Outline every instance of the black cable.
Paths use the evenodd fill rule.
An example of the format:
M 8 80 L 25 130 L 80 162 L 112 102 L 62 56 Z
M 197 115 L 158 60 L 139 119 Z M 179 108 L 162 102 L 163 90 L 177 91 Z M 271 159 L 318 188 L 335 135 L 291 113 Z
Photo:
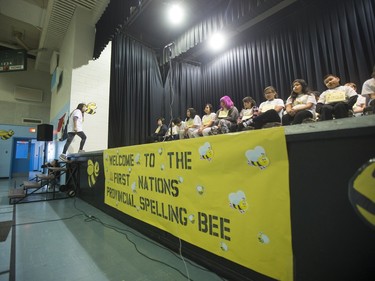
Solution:
M 157 262 L 175 270 L 181 274 L 183 276 L 189 280 L 193 281 L 194 280 L 190 278 L 181 271 L 178 269 L 164 262 L 150 257 L 140 251 L 137 246 L 136 243 L 131 240 L 125 232 L 127 231 L 121 229 L 121 230 L 116 227 L 109 224 L 107 224 L 103 222 L 98 218 L 94 216 L 89 216 L 83 221 L 87 222 L 91 222 L 93 221 L 98 223 L 109 229 L 113 230 L 125 236 L 125 237 L 134 247 L 137 252 L 142 256 L 152 261 Z
M 89 222 L 94 221 L 99 223 L 106 227 L 124 235 L 129 242 L 132 243 L 138 253 L 143 256 L 153 261 L 158 262 L 167 266 L 177 271 L 182 275 L 187 278 L 189 277 L 185 275 L 185 274 L 178 269 L 163 262 L 159 260 L 154 259 L 146 255 L 140 251 L 136 245 L 136 243 L 131 240 L 126 233 L 127 232 L 137 237 L 169 252 L 174 256 L 182 261 L 182 257 L 170 249 L 147 238 L 141 236 L 129 230 L 120 228 L 103 222 L 98 218 L 94 216 L 88 215 L 87 214 L 87 213 L 80 209 L 76 206 L 76 199 L 75 197 L 74 204 L 73 203 L 74 207 L 75 208 L 79 211 L 86 216 L 85 222 Z M 195 264 L 188 260 L 186 260 L 190 265 L 203 271 L 209 272 L 216 275 L 218 277 L 224 281 L 226 281 L 226 279 L 225 279 L 213 272 L 205 268 Z M 193 281 L 194 280 L 190 278 L 189 280 Z
M 74 198 L 73 204 L 74 208 L 80 212 L 80 214 L 76 214 L 69 217 L 64 218 L 47 220 L 30 222 L 15 224 L 11 225 L 14 226 L 32 225 L 36 224 L 68 220 L 82 215 L 86 217 L 84 220 L 86 222 L 91 222 L 93 221 L 99 223 L 105 227 L 121 234 L 125 236 L 125 237 L 134 247 L 139 254 L 143 256 L 152 261 L 157 262 L 175 270 L 190 281 L 195 281 L 190 278 L 177 268 L 174 267 L 164 262 L 150 257 L 140 251 L 134 241 L 132 241 L 126 233 L 127 232 L 141 239 L 170 252 L 174 256 L 181 260 L 183 258 L 177 254 L 173 251 L 168 248 L 161 245 L 149 239 L 143 237 L 129 230 L 120 228 L 103 222 L 98 218 L 94 216 L 89 215 L 81 209 L 76 206 L 76 198 Z M 206 271 L 214 274 L 220 278 L 225 281 L 225 279 L 211 271 L 203 267 L 193 264 L 190 260 L 186 260 L 190 265 L 195 267 L 203 271 Z
M 76 214 L 70 217 L 57 219 L 47 220 L 31 222 L 22 223 L 18 224 L 13 224 L 13 226 L 31 225 L 36 224 L 49 222 L 53 222 L 67 220 L 71 219 L 78 216 L 82 216 L 82 214 Z

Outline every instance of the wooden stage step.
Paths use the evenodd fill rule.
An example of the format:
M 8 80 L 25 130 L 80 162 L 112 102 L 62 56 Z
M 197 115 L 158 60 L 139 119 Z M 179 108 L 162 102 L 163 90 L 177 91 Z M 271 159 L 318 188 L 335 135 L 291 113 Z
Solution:
M 41 183 L 39 182 L 28 181 L 24 181 L 23 184 L 24 189 L 40 188 L 41 187 Z
M 17 189 L 15 188 L 11 188 L 10 190 L 9 188 L 8 197 L 11 198 L 22 198 L 26 196 L 25 190 L 21 188 Z

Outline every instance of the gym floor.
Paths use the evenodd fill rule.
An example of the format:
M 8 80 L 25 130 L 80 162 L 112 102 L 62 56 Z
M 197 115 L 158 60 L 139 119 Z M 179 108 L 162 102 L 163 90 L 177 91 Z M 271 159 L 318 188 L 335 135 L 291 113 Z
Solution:
M 126 281 L 151 281 L 155 280 L 164 281 L 181 281 L 185 280 L 206 281 L 225 280 L 208 270 L 153 241 L 81 200 L 74 198 L 9 205 L 8 194 L 8 189 L 22 183 L 24 179 L 18 178 L 10 180 L 0 180 L 0 222 L 11 222 L 12 226 L 8 234 L 0 244 L 0 281 L 38 281 L 42 280 L 97 281 L 113 280 Z

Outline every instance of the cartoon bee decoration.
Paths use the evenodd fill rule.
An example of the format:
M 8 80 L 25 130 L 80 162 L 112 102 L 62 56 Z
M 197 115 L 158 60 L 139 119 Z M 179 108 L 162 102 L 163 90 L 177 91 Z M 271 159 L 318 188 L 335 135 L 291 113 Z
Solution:
M 246 212 L 248 208 L 248 204 L 246 198 L 246 196 L 244 192 L 240 190 L 241 191 L 239 191 L 235 193 L 230 193 L 228 197 L 229 201 L 229 206 L 232 208 L 237 210 L 242 214 Z
M 97 177 L 98 177 L 99 173 L 99 164 L 97 161 L 93 162 L 90 158 L 87 163 L 88 165 L 87 169 L 88 179 L 89 186 L 92 187 L 95 185 Z
M 189 221 L 193 224 L 195 223 L 195 218 L 194 214 L 190 214 L 188 217 Z
M 137 189 L 136 186 L 136 182 L 133 182 L 131 186 L 131 189 L 133 193 L 134 193 L 138 192 L 135 190 Z
M 0 136 L 2 140 L 6 140 L 9 139 L 14 135 L 14 131 L 12 130 L 7 131 L 3 130 L 0 130 Z
M 265 234 L 261 232 L 259 232 L 257 237 L 259 242 L 262 244 L 268 244 L 270 241 L 269 237 Z
M 141 159 L 140 153 L 137 153 L 135 156 L 134 160 L 137 165 L 140 165 L 140 157 Z
M 225 252 L 227 252 L 229 248 L 227 244 L 224 242 L 220 242 L 220 249 Z
M 198 194 L 202 195 L 204 192 L 204 187 L 199 185 L 199 186 L 196 187 L 196 189 L 198 193 Z
M 261 169 L 262 170 L 269 166 L 270 165 L 270 161 L 268 157 L 266 155 L 264 148 L 260 146 L 258 146 L 253 149 L 255 150 L 247 150 L 245 154 L 246 157 L 248 161 L 248 165 L 257 167 Z
M 199 151 L 200 159 L 205 160 L 211 161 L 213 157 L 213 150 L 209 142 L 205 142 L 203 146 L 199 147 Z
M 86 111 L 84 111 L 88 114 L 91 114 L 92 115 L 96 113 L 97 106 L 95 102 L 91 102 L 87 104 L 86 107 Z

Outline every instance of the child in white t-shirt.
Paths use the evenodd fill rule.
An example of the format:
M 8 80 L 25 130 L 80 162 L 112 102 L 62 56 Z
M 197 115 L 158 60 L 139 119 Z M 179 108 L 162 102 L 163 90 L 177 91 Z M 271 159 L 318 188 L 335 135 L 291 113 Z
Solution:
M 314 120 L 315 116 L 315 110 L 316 100 L 315 96 L 308 91 L 308 86 L 305 80 L 301 79 L 295 79 L 292 84 L 292 92 L 286 102 L 286 110 L 285 108 L 286 114 L 282 118 L 282 124 L 284 125 L 301 124 L 304 120 L 309 118 Z
M 243 108 L 240 113 L 237 122 L 237 131 L 243 131 L 246 126 L 246 122 L 250 122 L 249 120 L 254 118 L 258 116 L 258 114 L 259 110 L 254 99 L 248 96 L 244 98 L 243 99 Z
M 75 136 L 78 135 L 81 139 L 79 149 L 78 153 L 79 152 L 84 152 L 83 148 L 87 138 L 84 132 L 83 133 L 83 128 L 84 112 L 85 112 L 87 108 L 86 104 L 82 103 L 80 103 L 75 110 L 71 113 L 69 117 L 68 132 L 68 137 L 63 149 L 62 154 L 58 157 L 62 161 L 67 161 L 67 154 L 66 156 L 67 151 Z
M 284 107 L 284 100 L 277 98 L 277 94 L 276 90 L 273 86 L 269 86 L 264 89 L 264 94 L 266 101 L 261 103 L 259 107 L 259 115 L 256 117 L 245 122 L 244 121 L 244 126 L 251 126 L 255 128 L 255 129 L 259 129 L 263 127 L 267 123 L 275 122 L 280 123 Z
M 366 97 L 369 99 L 368 106 L 370 108 L 367 108 L 363 111 L 366 111 L 367 115 L 369 113 L 375 114 L 375 64 L 373 68 L 372 78 L 365 81 L 362 87 L 361 97 L 362 96 Z
M 366 105 L 366 98 L 363 96 L 358 96 L 356 103 L 352 106 L 353 116 L 357 117 L 363 115 L 363 111 Z M 353 90 L 357 92 L 357 87 L 355 83 L 349 82 L 344 85 L 344 86 L 348 86 L 352 88 Z
M 185 120 L 185 130 L 184 137 L 187 137 L 192 138 L 195 131 L 199 129 L 202 123 L 200 116 L 197 114 L 195 109 L 193 108 L 188 108 L 187 111 L 187 116 Z
M 320 121 L 344 118 L 349 116 L 349 111 L 355 103 L 358 97 L 358 95 L 354 89 L 348 86 L 340 86 L 340 78 L 333 74 L 329 74 L 324 77 L 324 83 L 328 89 L 321 94 L 318 101 L 316 109 L 317 112 L 320 113 Z
M 211 131 L 211 127 L 213 124 L 216 118 L 216 114 L 213 112 L 213 106 L 210 104 L 206 104 L 204 110 L 205 114 L 202 118 L 202 123 L 200 127 L 201 128 L 199 128 L 193 132 L 193 137 L 206 136 L 208 136 L 210 131 Z

